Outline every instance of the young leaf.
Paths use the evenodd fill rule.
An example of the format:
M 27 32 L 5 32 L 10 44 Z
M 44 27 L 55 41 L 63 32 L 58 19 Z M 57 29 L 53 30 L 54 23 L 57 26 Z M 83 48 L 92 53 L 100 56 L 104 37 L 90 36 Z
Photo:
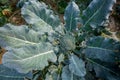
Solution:
M 82 59 L 80 59 L 75 55 L 72 54 L 70 57 L 70 59 L 69 70 L 74 74 L 80 77 L 84 77 L 86 74 L 85 64 Z
M 44 3 L 36 1 L 37 0 L 28 0 L 30 1 L 26 2 L 24 6 L 22 7 L 21 12 L 22 15 L 27 22 L 27 23 L 31 24 L 35 24 L 34 23 L 43 21 L 48 24 L 54 28 L 58 26 L 59 26 L 60 22 L 60 21 L 57 15 L 54 14 L 53 11 L 48 9 L 47 5 L 44 4 Z
M 71 31 L 76 30 L 77 25 L 77 21 L 80 13 L 79 7 L 77 5 L 74 1 L 71 1 L 67 7 L 65 11 L 64 17 L 65 21 L 65 27 L 67 31 Z
M 24 80 L 25 77 L 32 78 L 33 74 L 32 76 L 32 73 L 25 74 L 21 73 L 19 73 L 13 69 L 8 68 L 2 65 L 0 65 L 0 80 Z
M 59 63 L 63 62 L 65 57 L 63 54 L 60 54 L 58 60 Z
M 90 4 L 87 9 L 83 11 L 83 17 L 82 15 L 83 23 L 83 28 L 90 28 L 88 27 L 97 28 L 98 26 L 102 26 L 104 21 L 104 20 L 108 19 L 110 11 L 112 10 L 113 4 L 114 4 L 116 0 L 93 0 Z
M 67 50 L 74 50 L 75 48 L 75 37 L 71 35 L 68 33 L 67 32 L 64 36 L 63 35 L 61 39 L 60 37 L 60 42 L 61 46 L 65 48 Z
M 40 43 L 36 45 L 27 46 L 15 49 L 15 48 L 11 50 L 8 51 L 8 53 L 7 51 L 5 55 L 3 55 L 3 60 L 2 58 L 3 64 L 3 65 L 7 66 L 7 67 L 16 69 L 18 72 L 23 73 L 28 73 L 29 71 L 36 70 L 41 70 L 45 68 L 47 65 L 48 67 L 48 61 L 55 62 L 56 62 L 57 58 L 55 54 L 54 53 L 52 45 L 50 43 L 46 43 L 42 42 L 44 43 Z

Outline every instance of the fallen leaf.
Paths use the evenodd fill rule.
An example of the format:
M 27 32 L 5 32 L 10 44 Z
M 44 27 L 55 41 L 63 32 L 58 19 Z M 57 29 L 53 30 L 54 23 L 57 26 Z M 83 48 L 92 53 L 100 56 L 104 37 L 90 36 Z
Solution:
M 2 58 L 3 54 L 7 51 L 3 48 L 1 48 L 0 51 L 0 64 L 2 64 Z

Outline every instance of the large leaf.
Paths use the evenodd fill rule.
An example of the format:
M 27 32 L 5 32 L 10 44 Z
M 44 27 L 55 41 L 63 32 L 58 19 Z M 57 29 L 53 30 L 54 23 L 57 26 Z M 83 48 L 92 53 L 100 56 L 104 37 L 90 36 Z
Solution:
M 89 68 L 89 70 L 90 70 L 94 69 L 97 77 L 101 77 L 107 80 L 117 80 L 119 79 L 116 79 L 120 77 L 119 73 L 120 75 L 120 69 L 116 63 L 117 63 L 117 57 L 119 60 L 120 56 L 120 43 L 111 39 L 100 37 L 93 37 L 87 40 L 89 41 L 86 42 L 87 48 L 84 50 L 86 58 L 90 64 L 88 64 Z
M 73 1 L 71 1 L 67 7 L 65 11 L 64 17 L 65 21 L 65 27 L 67 30 L 68 31 L 72 31 L 76 30 L 78 19 L 80 12 L 79 8 L 75 2 Z
M 103 78 L 107 80 L 120 80 L 120 75 L 118 76 L 114 76 L 116 75 L 111 74 L 103 68 L 99 67 L 98 65 L 94 65 L 94 69 L 97 77 L 99 77 Z
M 45 42 L 41 43 L 35 45 L 27 46 L 15 49 L 15 48 L 11 50 L 8 50 L 8 52 L 5 52 L 7 53 L 3 55 L 3 60 L 2 58 L 3 64 L 3 65 L 7 66 L 7 67 L 16 69 L 18 72 L 23 73 L 27 73 L 32 70 L 41 70 L 45 68 L 47 65 L 48 67 L 48 61 L 55 62 L 57 59 L 56 55 L 54 53 L 52 45 L 49 43 L 43 43 Z
M 86 57 L 94 59 L 98 59 L 102 61 L 107 62 L 113 63 L 117 60 L 114 58 L 118 57 L 119 59 L 120 53 L 119 55 L 120 49 L 120 43 L 116 41 L 115 41 L 112 39 L 110 39 L 102 37 L 94 37 L 90 38 L 86 43 L 87 47 L 85 50 L 85 53 Z
M 78 76 L 83 77 L 86 75 L 85 63 L 84 63 L 82 59 L 80 59 L 75 55 L 72 54 L 70 57 L 70 61 L 69 68 L 72 73 Z
M 58 15 L 57 17 L 53 12 L 53 11 L 48 9 L 47 5 L 44 4 L 44 3 L 36 1 L 37 0 L 28 0 L 30 1 L 26 2 L 24 6 L 23 5 L 21 12 L 22 10 L 21 14 L 22 12 L 22 15 L 27 22 L 27 23 L 32 24 L 36 23 L 37 22 L 41 22 L 42 21 L 43 23 L 43 20 L 45 24 L 46 23 L 53 27 L 55 27 L 59 26 L 60 22 L 59 17 L 58 19 Z
M 8 46 L 15 47 L 20 47 L 26 45 L 32 45 L 36 44 L 40 42 L 40 39 L 41 37 L 39 33 L 34 31 L 35 30 L 30 29 L 26 26 L 25 25 L 19 26 L 15 26 L 10 24 L 6 24 L 4 27 L 0 27 L 0 42 L 1 40 L 0 45 L 4 47 Z
M 95 61 L 97 60 L 89 60 L 89 59 L 87 60 L 91 63 L 87 63 L 88 66 L 90 71 L 93 71 L 94 70 L 96 74 L 95 76 L 106 80 L 119 80 L 120 78 L 120 74 L 119 76 L 120 72 L 119 74 L 120 70 L 119 68 L 117 68 L 117 65 L 113 66 L 114 64 L 112 66 L 110 65 L 106 66 L 106 62 L 105 65 L 103 62 L 100 64 L 99 65 L 100 61 L 98 62 Z M 116 73 L 115 71 L 116 69 Z M 114 70 L 114 71 L 113 72 L 113 70 Z
M 33 30 L 37 31 L 37 33 L 38 31 L 40 35 L 41 33 L 41 35 L 47 33 L 48 35 L 52 35 L 53 32 L 54 34 L 54 32 L 51 26 L 50 26 L 46 23 L 42 21 L 38 22 L 34 23 L 36 24 L 31 25 Z
M 10 69 L 2 65 L 0 65 L 0 80 L 24 80 L 25 76 L 26 77 L 32 78 L 32 73 L 24 74 L 19 73 L 13 69 Z
M 92 28 L 97 28 L 98 26 L 102 26 L 104 22 L 104 20 L 108 19 L 110 11 L 112 10 L 112 7 L 116 0 L 93 0 L 90 4 L 87 9 L 83 11 L 83 17 L 82 15 L 83 23 L 83 28 L 89 28 L 90 25 Z

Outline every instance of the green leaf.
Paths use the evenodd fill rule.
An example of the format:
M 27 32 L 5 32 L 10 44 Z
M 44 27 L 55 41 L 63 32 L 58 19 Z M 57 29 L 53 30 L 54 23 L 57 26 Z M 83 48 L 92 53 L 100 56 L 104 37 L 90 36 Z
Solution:
M 72 77 L 73 73 L 71 73 L 68 66 L 64 66 L 66 67 L 63 67 L 62 74 L 62 80 L 73 80 L 73 75 Z
M 86 41 L 87 48 L 84 50 L 86 57 L 94 59 L 98 59 L 102 61 L 107 62 L 113 63 L 117 60 L 114 59 L 117 57 L 119 57 L 120 47 L 120 43 L 116 41 L 115 41 L 112 39 L 110 39 L 98 36 L 99 37 L 93 37 L 87 40 L 87 43 Z
M 83 24 L 83 28 L 88 29 L 91 27 L 93 28 L 97 28 L 99 26 L 103 26 L 104 21 L 107 19 L 108 19 L 110 11 L 112 10 L 113 4 L 114 4 L 116 0 L 93 0 L 89 5 L 87 9 L 83 11 L 83 17 L 82 15 Z
M 48 61 L 55 62 L 56 62 L 57 58 L 55 54 L 54 53 L 53 48 L 51 44 L 46 42 L 47 43 L 41 42 L 43 43 L 40 43 L 36 45 L 27 46 L 15 49 L 16 48 L 9 50 L 7 51 L 9 52 L 5 52 L 7 53 L 3 55 L 3 60 L 2 58 L 3 64 L 4 65 L 10 68 L 16 69 L 18 72 L 23 73 L 28 73 L 29 71 L 36 70 L 42 70 L 49 64 Z
M 86 80 L 82 77 L 80 77 L 75 75 L 69 70 L 69 66 L 65 66 L 64 68 L 63 66 L 62 75 L 62 80 Z
M 28 28 L 28 27 L 24 25 L 20 26 L 15 26 L 11 24 L 7 24 L 3 27 L 0 27 L 0 41 L 3 43 L 0 43 L 0 45 L 4 47 L 8 46 L 15 47 L 20 47 L 26 45 L 33 45 L 38 44 L 41 40 L 40 41 L 41 35 L 39 33 L 33 30 Z
M 46 23 L 42 21 L 39 22 L 34 23 L 36 24 L 31 25 L 33 30 L 37 31 L 37 33 L 38 31 L 40 35 L 41 33 L 41 35 L 47 33 L 49 35 L 53 35 L 51 34 L 56 32 L 52 29 L 52 27 Z
M 100 77 L 107 80 L 120 80 L 118 79 L 120 76 L 120 69 L 116 63 L 117 63 L 117 58 L 120 58 L 120 43 L 112 39 L 110 39 L 102 37 L 93 37 L 89 39 L 88 39 L 86 43 L 87 48 L 84 51 L 86 58 L 89 61 L 87 62 L 91 62 L 87 65 L 89 66 L 89 70 L 93 70 L 92 69 L 95 71 L 97 77 Z
M 32 73 L 24 74 L 19 73 L 15 70 L 14 69 L 10 69 L 2 65 L 0 65 L 0 80 L 24 80 L 25 77 L 32 78 L 33 74 L 32 76 Z
M 63 47 L 67 50 L 74 50 L 75 48 L 75 37 L 68 33 L 67 33 L 60 38 L 60 43 L 62 47 Z
M 117 68 L 117 65 L 111 64 L 111 65 L 106 66 L 106 63 L 104 64 L 103 62 L 100 64 L 100 61 L 96 62 L 96 60 L 93 61 L 89 59 L 88 60 L 90 62 L 89 65 L 87 64 L 89 68 L 88 70 L 93 71 L 94 70 L 96 75 L 96 77 L 101 78 L 106 80 L 119 80 L 120 79 L 120 75 L 119 75 L 120 73 L 119 73 L 120 69 Z M 114 66 L 111 66 L 111 65 L 114 65 Z M 116 72 L 114 70 L 116 70 Z M 118 72 L 118 73 L 117 72 Z
M 66 8 L 65 11 L 64 17 L 65 21 L 65 27 L 67 31 L 72 31 L 76 30 L 77 26 L 78 19 L 80 12 L 79 8 L 75 2 L 73 1 L 71 1 Z
M 73 54 L 71 55 L 69 61 L 70 59 L 69 69 L 72 73 L 80 77 L 84 77 L 86 74 L 85 64 L 82 59 L 80 59 L 75 55 Z
M 60 54 L 58 60 L 59 63 L 63 62 L 65 57 L 63 54 Z
M 48 9 L 47 5 L 46 5 L 42 2 L 34 1 L 36 0 L 32 1 L 34 0 L 29 0 L 28 3 L 27 1 L 23 7 L 22 6 L 21 13 L 23 17 L 26 21 L 27 23 L 32 24 L 36 23 L 37 22 L 41 22 L 41 21 L 45 23 L 46 23 L 54 28 L 60 25 L 60 21 L 57 15 L 54 14 L 52 10 Z
M 33 21 L 34 23 L 32 25 L 28 25 L 32 27 L 31 28 L 27 26 L 23 25 L 19 26 L 15 26 L 11 24 L 8 24 L 3 27 L 0 28 L 0 44 L 2 47 L 6 47 L 7 51 L 5 55 L 4 53 L 3 60 L 3 64 L 8 67 L 11 68 L 15 69 L 19 72 L 22 73 L 26 73 L 33 70 L 41 70 L 45 68 L 45 67 L 49 65 L 48 61 L 55 62 L 57 59 L 55 54 L 54 53 L 54 47 L 49 43 L 48 38 L 50 34 L 51 36 L 53 32 L 54 32 L 51 26 L 55 27 L 58 24 L 53 25 L 50 23 L 48 22 L 52 21 L 53 23 L 55 19 L 56 22 L 57 17 L 54 17 L 53 13 L 51 13 L 52 11 L 47 9 L 47 7 L 44 3 L 40 3 L 36 1 L 30 1 L 25 3 L 24 8 L 21 8 L 24 10 L 25 7 L 26 7 L 27 10 L 26 9 L 25 11 L 31 11 L 29 9 L 31 6 L 31 10 L 34 11 L 33 9 L 39 12 L 35 13 L 34 14 L 31 18 Z M 34 22 L 34 19 L 37 17 L 40 19 L 37 21 Z M 44 10 L 46 14 L 42 16 L 41 14 L 43 14 Z M 36 10 L 37 9 L 39 8 L 40 6 L 41 8 L 40 10 Z M 38 15 L 40 12 L 40 17 L 38 17 Z M 24 17 L 28 15 L 22 14 L 24 15 Z M 30 14 L 29 12 L 28 16 Z M 43 18 L 40 18 L 41 16 Z M 49 18 L 50 21 L 48 21 Z M 31 4 L 33 5 L 28 5 Z M 33 14 L 32 12 L 30 13 Z M 45 16 L 46 15 L 48 16 Z
M 102 68 L 97 65 L 94 65 L 94 69 L 97 77 L 99 77 L 103 78 L 107 80 L 119 80 L 120 78 L 120 74 L 119 76 L 115 76 L 115 75 L 109 73 L 109 72 Z

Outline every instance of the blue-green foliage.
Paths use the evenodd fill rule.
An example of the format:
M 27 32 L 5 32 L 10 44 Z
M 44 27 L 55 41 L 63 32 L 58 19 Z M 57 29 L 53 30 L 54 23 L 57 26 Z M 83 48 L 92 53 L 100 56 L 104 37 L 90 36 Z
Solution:
M 18 2 L 18 6 L 21 7 L 21 12 L 22 16 L 26 21 L 28 23 L 27 25 L 15 26 L 9 23 L 0 28 L 0 45 L 5 48 L 6 48 L 7 52 L 3 55 L 3 60 L 2 58 L 3 63 L 0 67 L 1 69 L 2 65 L 7 66 L 5 67 L 5 71 L 0 71 L 0 78 L 4 72 L 5 76 L 9 76 L 9 80 L 12 80 L 12 78 L 16 78 L 16 76 L 18 76 L 23 79 L 23 77 L 29 77 L 25 74 L 29 74 L 34 70 L 33 80 L 38 80 L 36 79 L 40 76 L 41 80 L 89 80 L 91 79 L 96 80 L 96 77 L 105 79 L 106 80 L 120 80 L 120 71 L 119 64 L 118 64 L 120 60 L 120 42 L 117 41 L 109 38 L 102 37 L 101 35 L 97 36 L 92 32 L 93 30 L 97 32 L 98 30 L 103 31 L 98 27 L 102 26 L 106 19 L 108 19 L 108 15 L 109 15 L 115 0 L 93 0 L 89 5 L 83 12 L 82 17 L 80 17 L 80 10 L 77 4 L 72 0 L 69 3 L 65 11 L 64 20 L 65 18 L 65 24 L 61 23 L 59 18 L 52 10 L 48 9 L 48 6 L 42 2 L 40 2 L 36 0 L 21 0 Z M 7 74 L 9 73 L 8 69 L 13 70 L 12 75 Z M 2 77 L 0 79 L 5 80 L 7 79 Z M 81 23 L 81 26 L 77 25 Z M 77 39 L 79 38 L 84 38 L 82 39 Z M 92 74 L 95 73 L 95 75 Z
M 5 66 L 1 64 L 0 67 L 0 80 L 24 80 L 24 78 L 25 76 L 31 79 L 32 79 L 32 72 L 27 74 L 19 73 L 13 69 L 5 67 Z
M 73 0 L 72 2 L 70 2 L 66 8 L 64 16 L 65 22 L 65 27 L 67 31 L 72 31 L 76 30 L 77 25 L 79 16 L 80 15 L 80 11 L 78 6 L 77 5 Z
M 94 28 L 93 29 L 103 25 L 105 20 L 108 19 L 110 11 L 112 10 L 112 6 L 115 2 L 115 0 L 93 0 L 89 6 L 87 7 L 88 8 L 83 11 L 82 19 L 83 21 L 82 20 L 83 24 L 83 28 L 85 28 L 85 29 L 90 27 Z

